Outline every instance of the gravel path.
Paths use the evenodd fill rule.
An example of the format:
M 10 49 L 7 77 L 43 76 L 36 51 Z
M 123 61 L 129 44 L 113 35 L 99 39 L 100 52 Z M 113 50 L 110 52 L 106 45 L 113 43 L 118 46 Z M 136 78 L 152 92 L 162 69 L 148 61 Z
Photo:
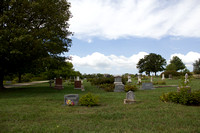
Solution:
M 18 87 L 31 85 L 36 84 L 49 82 L 49 80 L 45 80 L 47 81 L 36 81 L 25 83 L 19 83 L 10 85 L 6 85 L 3 87 L 7 88 Z

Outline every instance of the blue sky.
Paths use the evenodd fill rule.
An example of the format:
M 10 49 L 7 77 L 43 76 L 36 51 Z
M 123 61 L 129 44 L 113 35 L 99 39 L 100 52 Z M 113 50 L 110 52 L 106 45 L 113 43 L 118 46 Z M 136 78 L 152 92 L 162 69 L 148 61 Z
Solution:
M 200 0 L 162 0 L 164 1 L 156 0 L 70 0 L 71 4 L 71 11 L 73 16 L 70 20 L 70 30 L 75 33 L 72 39 L 73 43 L 69 52 L 64 55 L 72 56 L 72 61 L 74 68 L 82 73 L 109 73 L 113 74 L 134 73 L 138 73 L 136 65 L 139 59 L 150 53 L 154 53 L 159 54 L 168 61 L 174 56 L 179 56 L 186 65 L 188 69 L 192 71 L 192 63 L 200 57 L 200 16 L 199 18 L 200 10 Z

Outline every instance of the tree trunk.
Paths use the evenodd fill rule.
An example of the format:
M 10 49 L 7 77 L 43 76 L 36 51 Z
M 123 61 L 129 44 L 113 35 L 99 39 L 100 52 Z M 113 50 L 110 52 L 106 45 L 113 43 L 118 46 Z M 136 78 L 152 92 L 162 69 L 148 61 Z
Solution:
M 156 77 L 156 73 L 155 71 L 155 75 Z
M 18 82 L 21 83 L 21 73 L 19 73 L 18 76 Z
M 0 90 L 4 90 L 5 88 L 3 84 L 4 75 L 3 72 L 0 72 Z

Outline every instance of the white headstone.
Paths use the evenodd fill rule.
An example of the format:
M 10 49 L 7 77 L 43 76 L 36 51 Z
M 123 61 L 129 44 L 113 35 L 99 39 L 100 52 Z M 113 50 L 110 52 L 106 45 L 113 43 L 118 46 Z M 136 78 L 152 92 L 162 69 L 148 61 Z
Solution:
M 77 76 L 77 81 L 79 81 L 79 76 Z
M 128 76 L 128 83 L 131 83 L 132 82 L 131 77 L 132 76 Z
M 153 76 L 151 76 L 151 82 L 153 82 Z
M 141 83 L 141 77 L 142 76 L 138 75 L 138 83 Z
M 162 80 L 166 79 L 165 78 L 164 74 L 162 74 Z
M 188 79 L 188 74 L 186 72 L 185 77 L 185 82 L 186 84 L 189 80 Z

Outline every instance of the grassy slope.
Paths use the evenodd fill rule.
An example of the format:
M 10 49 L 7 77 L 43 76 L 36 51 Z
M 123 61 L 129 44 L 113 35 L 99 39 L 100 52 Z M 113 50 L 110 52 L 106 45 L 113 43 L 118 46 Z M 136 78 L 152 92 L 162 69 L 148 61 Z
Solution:
M 81 92 L 80 90 L 74 90 L 72 85 L 65 85 L 64 90 L 59 91 L 48 87 L 48 84 L 41 84 L 28 87 L 8 89 L 4 92 L 0 92 L 0 132 L 4 133 L 13 132 L 78 132 L 118 132 L 182 132 L 200 132 L 200 107 L 179 105 L 171 103 L 164 103 L 159 100 L 159 96 L 166 92 L 172 91 L 176 91 L 176 87 L 158 88 L 154 90 L 142 90 L 135 92 L 137 103 L 129 105 L 124 105 L 123 103 L 126 93 L 105 92 L 85 82 L 85 92 Z M 80 94 L 80 96 L 88 92 L 91 92 L 100 97 L 101 106 L 93 107 L 90 108 L 81 106 L 75 106 L 71 107 L 67 106 L 63 106 L 64 102 L 64 94 Z M 200 84 L 199 80 L 193 80 L 191 84 L 193 89 L 200 89 Z M 179 84 L 174 80 L 167 80 L 167 84 Z

